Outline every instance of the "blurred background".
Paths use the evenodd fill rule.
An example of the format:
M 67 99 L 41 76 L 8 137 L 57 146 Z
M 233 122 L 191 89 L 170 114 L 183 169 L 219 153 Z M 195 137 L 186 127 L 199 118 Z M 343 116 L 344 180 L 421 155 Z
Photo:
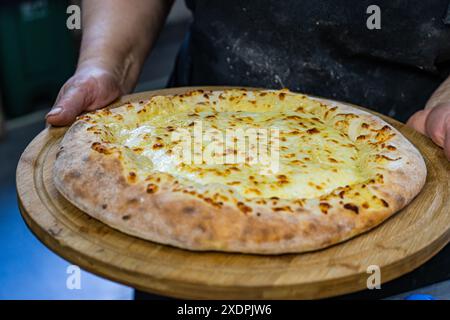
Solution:
M 41 244 L 27 228 L 18 211 L 15 186 L 15 171 L 20 156 L 27 145 L 45 126 L 44 116 L 50 109 L 59 89 L 68 77 L 74 72 L 81 35 L 77 30 L 71 31 L 66 28 L 67 6 L 81 1 L 50 0 L 0 1 L 0 205 L 0 299 L 132 299 L 132 289 L 100 278 L 82 270 L 82 290 L 70 290 L 66 289 L 67 269 L 70 263 L 60 258 Z M 165 87 L 178 49 L 190 22 L 190 13 L 182 0 L 176 0 L 162 33 L 154 49 L 145 64 L 137 86 L 136 91 L 142 91 Z

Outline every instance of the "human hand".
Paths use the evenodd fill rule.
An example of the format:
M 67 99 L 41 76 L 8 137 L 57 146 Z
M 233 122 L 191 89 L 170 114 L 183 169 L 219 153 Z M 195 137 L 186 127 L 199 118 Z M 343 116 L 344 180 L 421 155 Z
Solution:
M 85 111 L 91 111 L 106 106 L 124 93 L 119 77 L 115 73 L 96 65 L 89 65 L 78 69 L 72 77 L 64 84 L 59 93 L 55 102 L 54 106 L 51 111 L 47 114 L 46 119 L 49 124 L 57 126 L 62 126 L 71 124 L 76 118 L 80 114 Z
M 407 122 L 407 125 L 424 134 L 431 138 L 433 142 L 442 147 L 447 158 L 450 162 L 450 102 L 445 103 L 441 103 L 431 108 L 421 110 L 412 115 Z

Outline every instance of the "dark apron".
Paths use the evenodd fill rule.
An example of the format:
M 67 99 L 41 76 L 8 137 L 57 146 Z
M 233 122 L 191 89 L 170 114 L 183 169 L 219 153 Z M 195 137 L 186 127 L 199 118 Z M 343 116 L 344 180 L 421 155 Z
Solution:
M 231 85 L 276 88 L 286 87 L 291 90 L 346 101 L 364 106 L 404 121 L 413 113 L 424 106 L 429 96 L 446 77 L 450 66 L 450 26 L 445 24 L 449 0 L 420 1 L 416 0 L 384 0 L 380 1 L 318 0 L 232 0 L 222 1 L 188 0 L 187 5 L 192 10 L 194 18 L 190 31 L 180 51 L 169 85 L 174 86 L 203 85 Z M 367 7 L 376 3 L 381 9 L 381 30 L 370 30 L 366 27 Z

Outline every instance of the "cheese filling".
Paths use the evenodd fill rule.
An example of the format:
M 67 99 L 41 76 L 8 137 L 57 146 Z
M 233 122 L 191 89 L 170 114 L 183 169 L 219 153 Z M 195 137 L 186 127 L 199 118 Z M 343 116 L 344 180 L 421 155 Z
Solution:
M 317 113 L 311 112 L 311 108 L 317 108 L 316 103 L 309 101 L 274 100 L 264 103 L 242 103 L 230 102 L 230 96 L 225 100 L 228 104 L 217 98 L 199 102 L 194 107 L 181 99 L 175 102 L 162 97 L 158 97 L 125 119 L 118 120 L 113 116 L 106 118 L 102 124 L 107 133 L 104 137 L 111 145 L 122 150 L 128 169 L 136 172 L 138 176 L 150 176 L 156 171 L 170 174 L 190 185 L 225 185 L 237 191 L 245 198 L 268 198 L 275 197 L 283 199 L 312 198 L 326 194 L 337 188 L 362 182 L 370 178 L 370 173 L 360 155 L 360 150 L 352 139 L 323 117 L 318 117 Z

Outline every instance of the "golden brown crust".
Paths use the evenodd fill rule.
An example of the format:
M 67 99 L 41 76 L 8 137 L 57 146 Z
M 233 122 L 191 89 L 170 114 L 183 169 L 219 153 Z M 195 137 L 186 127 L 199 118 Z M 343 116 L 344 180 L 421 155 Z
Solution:
M 380 172 L 367 183 L 339 188 L 319 198 L 305 199 L 244 199 L 229 194 L 221 200 L 221 194 L 210 195 L 207 190 L 181 184 L 169 175 L 161 175 L 163 181 L 157 184 L 137 178 L 126 172 L 119 153 L 104 148 L 99 136 L 88 130 L 92 125 L 82 118 L 69 129 L 62 142 L 54 168 L 54 178 L 57 189 L 72 203 L 93 217 L 123 232 L 152 241 L 192 250 L 212 250 L 264 254 L 275 254 L 315 250 L 341 242 L 376 226 L 409 203 L 421 189 L 425 181 L 426 169 L 423 159 L 415 147 L 396 130 L 377 117 L 343 104 L 334 103 L 340 113 L 357 114 L 361 120 L 358 124 L 367 124 L 374 128 L 386 128 L 389 133 L 389 148 L 380 153 Z M 364 200 L 369 194 L 372 200 L 369 206 Z M 381 130 L 374 133 L 382 137 L 386 130 Z M 330 104 L 331 102 L 318 99 L 318 101 Z

